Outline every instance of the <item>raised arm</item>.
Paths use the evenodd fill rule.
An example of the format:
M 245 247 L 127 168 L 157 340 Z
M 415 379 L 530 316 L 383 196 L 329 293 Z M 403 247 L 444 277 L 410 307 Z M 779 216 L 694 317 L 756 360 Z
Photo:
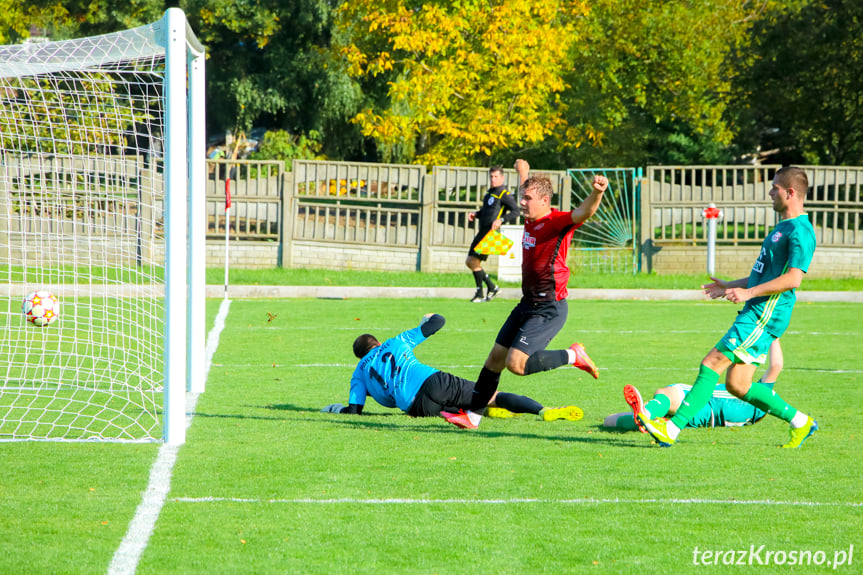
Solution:
M 608 187 L 608 180 L 605 176 L 599 175 L 595 175 L 593 181 L 591 194 L 582 202 L 580 206 L 571 212 L 572 222 L 577 225 L 581 224 L 591 217 L 597 211 L 604 193 Z
M 426 314 L 423 319 L 420 325 L 422 333 L 426 339 L 441 329 L 445 323 L 445 318 L 438 314 Z
M 519 187 L 523 186 L 529 175 L 530 166 L 525 160 L 521 159 L 517 159 L 514 165 L 514 167 L 519 177 Z

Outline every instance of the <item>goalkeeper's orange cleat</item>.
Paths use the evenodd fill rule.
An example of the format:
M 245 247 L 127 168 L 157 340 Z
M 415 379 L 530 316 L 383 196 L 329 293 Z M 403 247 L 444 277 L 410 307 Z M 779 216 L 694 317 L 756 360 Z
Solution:
M 576 358 L 573 366 L 582 370 L 588 373 L 594 377 L 594 379 L 598 379 L 599 375 L 599 370 L 587 354 L 582 343 L 574 343 L 568 348 L 575 352 Z
M 439 412 L 441 416 L 450 423 L 464 429 L 476 429 L 479 427 L 472 422 L 468 415 L 465 411 L 460 409 L 457 413 L 452 413 L 444 411 Z

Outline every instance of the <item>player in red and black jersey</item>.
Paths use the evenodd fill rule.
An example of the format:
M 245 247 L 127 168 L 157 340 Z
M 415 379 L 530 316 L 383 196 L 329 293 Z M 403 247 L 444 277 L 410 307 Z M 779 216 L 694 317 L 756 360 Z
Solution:
M 569 247 L 574 231 L 595 213 L 608 186 L 608 180 L 603 176 L 595 175 L 591 194 L 572 212 L 561 212 L 551 207 L 553 189 L 550 179 L 544 176 L 529 177 L 529 164 L 520 158 L 514 165 L 520 179 L 521 198 L 520 204 L 525 223 L 523 240 L 522 281 L 523 297 L 502 326 L 476 383 L 471 410 L 445 415 L 448 421 L 462 428 L 476 428 L 481 420 L 481 412 L 497 388 L 501 372 L 505 367 L 517 375 L 527 375 L 571 364 L 598 378 L 598 370 L 579 342 L 567 349 L 551 351 L 544 349 L 565 324 L 568 312 L 567 298 L 567 285 L 570 274 L 566 261 Z

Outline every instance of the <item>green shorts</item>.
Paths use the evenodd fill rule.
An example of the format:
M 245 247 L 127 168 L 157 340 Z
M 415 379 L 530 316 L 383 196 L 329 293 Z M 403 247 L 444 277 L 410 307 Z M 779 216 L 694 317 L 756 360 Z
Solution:
M 752 314 L 746 313 L 740 313 L 731 327 L 721 340 L 716 344 L 716 348 L 734 363 L 742 363 L 760 365 L 766 361 L 769 348 L 776 337 L 764 330 L 759 324 L 756 317 Z

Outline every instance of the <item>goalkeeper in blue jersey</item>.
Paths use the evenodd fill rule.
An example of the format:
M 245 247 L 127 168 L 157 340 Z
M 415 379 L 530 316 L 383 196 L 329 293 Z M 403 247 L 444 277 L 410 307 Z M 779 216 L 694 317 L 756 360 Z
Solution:
M 362 413 L 366 398 L 370 396 L 381 405 L 391 408 L 397 408 L 414 417 L 435 417 L 445 410 L 492 408 L 491 417 L 507 417 L 519 413 L 535 413 L 547 421 L 558 419 L 579 420 L 584 414 L 578 407 L 546 408 L 532 399 L 512 393 L 496 393 L 490 401 L 484 400 L 489 394 L 476 392 L 476 383 L 422 364 L 414 355 L 413 349 L 443 327 L 445 320 L 440 314 L 427 314 L 419 325 L 381 343 L 376 337 L 370 334 L 362 334 L 353 342 L 353 353 L 360 361 L 353 373 L 350 384 L 349 405 L 332 404 L 321 410 L 326 412 L 356 414 Z M 488 405 L 477 405 L 481 400 Z

